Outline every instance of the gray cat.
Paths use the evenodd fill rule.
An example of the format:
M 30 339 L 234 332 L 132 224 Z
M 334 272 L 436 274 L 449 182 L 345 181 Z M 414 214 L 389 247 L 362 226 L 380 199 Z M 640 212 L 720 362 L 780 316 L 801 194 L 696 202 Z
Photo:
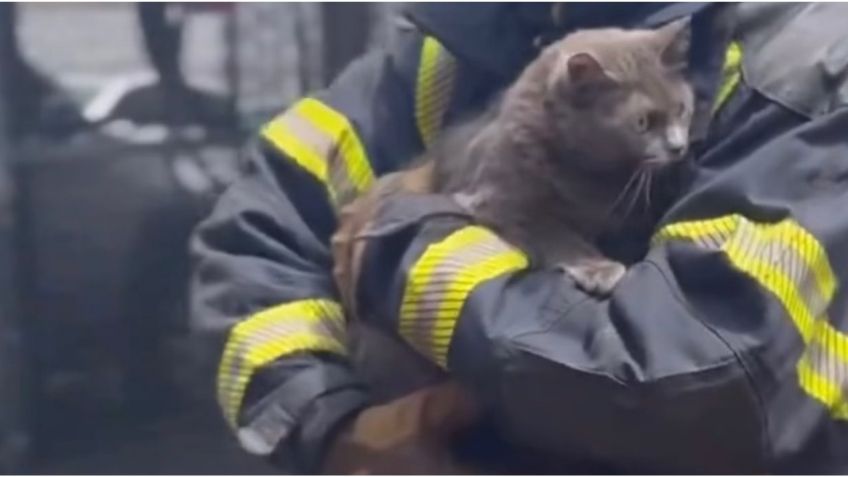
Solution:
M 687 150 L 689 127 L 693 113 L 694 95 L 684 76 L 689 48 L 689 23 L 683 19 L 656 30 L 601 29 L 578 31 L 544 49 L 490 111 L 473 121 L 449 130 L 427 155 L 435 161 L 434 190 L 453 195 L 481 223 L 497 231 L 503 238 L 529 253 L 539 266 L 561 266 L 585 291 L 607 294 L 625 273 L 625 266 L 602 256 L 595 244 L 601 234 L 623 229 L 628 219 L 637 219 L 633 202 L 646 199 L 653 175 L 661 169 L 681 159 Z
M 371 191 L 342 211 L 342 226 L 333 239 L 336 279 L 347 310 L 355 310 L 354 236 L 366 225 L 361 223 L 378 204 L 378 198 L 402 190 L 415 193 L 443 193 L 452 195 L 479 223 L 495 230 L 501 237 L 527 252 L 536 266 L 563 268 L 583 290 L 601 295 L 609 293 L 626 272 L 625 266 L 604 256 L 596 245 L 602 234 L 627 233 L 629 225 L 644 223 L 647 217 L 640 216 L 635 202 L 648 199 L 654 175 L 682 158 L 688 147 L 688 133 L 694 106 L 694 94 L 684 76 L 689 48 L 689 22 L 683 19 L 656 30 L 601 29 L 578 31 L 545 48 L 537 59 L 530 63 L 515 83 L 484 113 L 475 119 L 447 129 L 417 167 L 383 177 Z
M 380 205 L 380 198 L 399 192 L 425 194 L 439 192 L 453 195 L 479 222 L 496 230 L 502 237 L 529 253 L 536 266 L 563 268 L 585 291 L 607 294 L 626 271 L 623 265 L 605 257 L 596 246 L 601 234 L 629 233 L 633 222 L 641 225 L 645 220 L 633 202 L 644 198 L 654 173 L 681 159 L 686 149 L 694 96 L 683 76 L 688 50 L 688 23 L 678 22 L 654 31 L 592 30 L 577 32 L 547 47 L 488 111 L 473 120 L 448 129 L 417 166 L 382 177 L 371 190 L 341 211 L 340 227 L 333 239 L 334 275 L 348 319 L 351 357 L 359 374 L 370 386 L 372 397 L 380 403 L 445 378 L 441 369 L 357 317 L 356 295 L 359 260 L 370 233 L 369 226 Z

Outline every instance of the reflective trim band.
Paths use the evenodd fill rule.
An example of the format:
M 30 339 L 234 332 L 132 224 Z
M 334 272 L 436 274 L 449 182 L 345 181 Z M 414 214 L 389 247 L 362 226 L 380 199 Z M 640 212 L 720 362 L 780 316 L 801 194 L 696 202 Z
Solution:
M 741 67 L 743 54 L 741 46 L 738 41 L 732 41 L 728 46 L 725 53 L 725 58 L 722 70 L 722 79 L 713 106 L 713 114 L 717 111 L 724 105 L 738 85 L 741 79 L 742 70 Z
M 722 251 L 733 266 L 748 275 L 777 298 L 786 311 L 806 345 L 806 349 L 797 367 L 799 383 L 806 393 L 823 403 L 834 418 L 848 420 L 848 335 L 836 330 L 829 321 L 826 312 L 837 288 L 837 281 L 824 248 L 812 235 L 790 218 L 777 223 L 755 223 L 739 215 L 731 215 L 716 219 L 684 222 L 669 225 L 660 230 L 654 238 L 655 244 L 676 239 L 688 239 L 705 248 Z
M 245 426 L 238 429 L 236 435 L 243 449 L 250 454 L 263 456 L 270 455 L 280 442 L 289 435 L 293 426 L 293 417 L 277 404 L 273 403 L 262 409 L 261 414 L 254 419 Z
M 368 189 L 374 183 L 374 175 L 362 143 L 347 118 L 324 103 L 314 98 L 304 98 L 287 111 L 271 121 L 264 127 L 261 133 L 264 137 L 327 187 L 331 199 L 337 207 L 343 206 Z
M 525 255 L 499 238 L 490 230 L 477 226 L 468 226 L 456 231 L 440 242 L 430 245 L 410 270 L 400 311 L 399 332 L 413 347 L 443 367 L 447 368 L 447 356 L 454 329 L 466 299 L 479 284 L 502 275 L 526 268 L 529 263 Z
M 837 419 L 848 420 L 848 403 L 845 396 L 848 379 L 846 375 L 846 364 L 835 359 L 833 355 L 816 346 L 811 346 L 799 362 L 797 366 L 797 371 L 801 387 L 810 395 L 826 405 L 829 409 L 830 414 Z M 846 348 L 842 348 L 843 353 Z
M 292 302 L 267 309 L 252 316 L 234 326 L 227 340 L 218 374 L 218 400 L 230 425 L 236 428 L 239 411 L 248 383 L 257 370 L 283 356 L 302 351 L 321 351 L 344 354 L 345 324 L 341 307 L 334 301 L 316 299 Z
M 435 38 L 427 36 L 423 41 L 417 78 L 415 111 L 416 123 L 424 146 L 430 146 L 442 129 L 445 114 L 452 96 L 456 72 L 456 59 Z

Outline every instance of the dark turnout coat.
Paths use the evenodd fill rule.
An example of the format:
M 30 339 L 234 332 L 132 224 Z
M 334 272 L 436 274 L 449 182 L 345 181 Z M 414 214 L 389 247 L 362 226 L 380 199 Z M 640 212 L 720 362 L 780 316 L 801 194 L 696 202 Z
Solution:
M 659 472 L 848 472 L 848 252 L 848 31 L 844 4 L 750 4 L 715 6 L 696 4 L 528 4 L 437 4 L 413 6 L 393 43 L 354 62 L 328 89 L 300 101 L 265 126 L 241 174 L 197 232 L 192 246 L 197 262 L 192 292 L 195 324 L 220 336 L 218 396 L 226 417 L 246 449 L 297 471 L 314 471 L 335 424 L 373 399 L 351 362 L 345 321 L 332 280 L 328 242 L 338 209 L 371 186 L 376 178 L 405 165 L 447 125 L 476 110 L 515 77 L 542 45 L 578 28 L 604 26 L 653 27 L 692 13 L 691 73 L 700 107 L 692 132 L 692 158 L 677 194 L 650 234 L 650 249 L 634 265 L 609 299 L 599 300 L 581 293 L 561 274 L 529 268 L 526 256 L 435 199 L 400 200 L 378 218 L 387 231 L 368 246 L 357 296 L 361 314 L 479 392 L 510 439 L 554 457 L 554 471 L 567 472 L 571 462 L 596 464 L 602 468 Z

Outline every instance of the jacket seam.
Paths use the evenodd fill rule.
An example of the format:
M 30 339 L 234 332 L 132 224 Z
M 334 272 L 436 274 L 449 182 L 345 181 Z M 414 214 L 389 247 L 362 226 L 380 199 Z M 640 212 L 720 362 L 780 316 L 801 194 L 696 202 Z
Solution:
M 768 431 L 769 425 L 765 402 L 755 383 L 752 372 L 743 356 L 734 349 L 726 339 L 704 320 L 696 310 L 689 305 L 688 301 L 681 297 L 678 288 L 672 285 L 666 274 L 658 264 L 653 259 L 647 259 L 642 262 L 655 268 L 664 281 L 675 300 L 688 311 L 690 315 L 715 337 L 726 346 L 733 355 L 744 373 L 757 405 L 761 430 L 764 463 L 769 469 L 774 460 L 773 453 L 773 445 Z

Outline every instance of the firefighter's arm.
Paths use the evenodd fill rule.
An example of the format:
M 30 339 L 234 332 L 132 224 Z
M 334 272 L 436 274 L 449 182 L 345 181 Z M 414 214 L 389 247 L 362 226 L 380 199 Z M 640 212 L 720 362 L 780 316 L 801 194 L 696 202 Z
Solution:
M 196 264 L 192 287 L 192 317 L 194 326 L 214 341 L 212 348 L 216 350 L 218 397 L 226 418 L 247 451 L 268 456 L 276 463 L 302 473 L 318 470 L 329 434 L 368 404 L 367 391 L 355 377 L 346 355 L 346 324 L 331 276 L 332 262 L 328 247 L 339 208 L 370 187 L 377 175 L 394 169 L 421 150 L 422 125 L 432 128 L 439 123 L 437 107 L 421 112 L 421 98 L 429 102 L 441 94 L 431 77 L 422 78 L 430 89 L 421 97 L 421 62 L 445 64 L 445 54 L 437 44 L 406 28 L 388 51 L 376 51 L 354 62 L 327 90 L 298 102 L 263 128 L 254 148 L 245 158 L 242 174 L 218 202 L 213 212 L 197 229 L 191 245 Z
M 848 407 L 843 396 L 847 342 L 842 316 L 828 313 L 839 294 L 837 271 L 829 260 L 848 244 L 848 217 L 844 213 L 847 143 L 843 132 L 848 120 L 845 110 L 806 124 L 773 104 L 759 113 L 781 127 L 763 147 L 740 150 L 732 140 L 703 158 L 708 171 L 712 160 L 721 165 L 679 202 L 654 237 L 651 251 L 643 261 L 633 266 L 608 300 L 599 300 L 581 293 L 562 273 L 530 269 L 526 256 L 483 228 L 474 225 L 442 198 L 420 196 L 393 196 L 380 207 L 361 239 L 366 245 L 357 258 L 359 314 L 394 332 L 477 391 L 478 398 L 497 414 L 513 438 L 554 453 L 597 462 L 614 463 L 621 470 L 737 472 L 763 471 L 778 439 L 801 430 L 776 428 L 763 403 L 778 399 L 784 409 L 805 409 L 826 419 L 846 419 Z M 738 127 L 738 134 L 762 141 L 762 133 L 753 122 L 750 131 Z
M 345 320 L 326 275 L 329 259 L 320 237 L 322 225 L 329 228 L 333 214 L 319 183 L 287 163 L 291 160 L 263 138 L 250 154 L 241 178 L 222 196 L 211 215 L 197 229 L 191 245 L 196 262 L 192 286 L 192 324 L 209 347 L 208 363 L 216 365 L 217 399 L 227 421 L 247 451 L 274 459 L 287 469 L 305 471 L 316 464 L 309 455 L 321 448 L 323 428 L 366 405 L 367 393 L 353 376 L 345 356 Z

